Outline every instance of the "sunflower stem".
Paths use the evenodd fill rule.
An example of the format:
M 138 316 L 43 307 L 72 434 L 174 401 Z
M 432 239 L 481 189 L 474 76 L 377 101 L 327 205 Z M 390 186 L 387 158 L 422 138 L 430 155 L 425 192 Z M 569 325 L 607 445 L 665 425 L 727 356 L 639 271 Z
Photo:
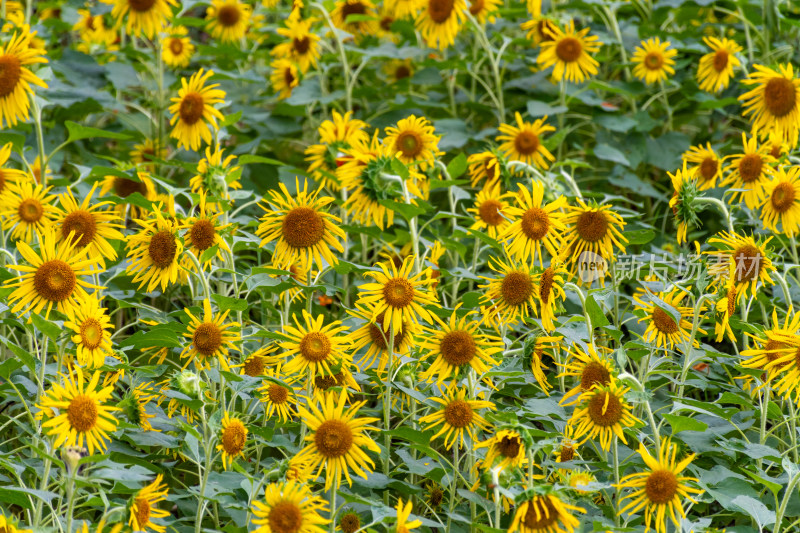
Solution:
M 775 523 L 773 533 L 780 533 L 782 530 L 782 521 L 789 501 L 794 494 L 794 490 L 800 480 L 800 471 L 797 471 L 792 477 L 787 487 L 782 501 L 776 512 Z
M 732 221 L 729 211 L 723 202 L 716 198 L 704 196 L 695 199 L 695 203 L 706 203 L 711 204 L 717 207 L 723 215 L 724 215 L 727 227 L 730 233 L 735 234 L 735 232 Z
M 614 486 L 615 492 L 613 506 L 615 518 L 615 524 L 618 528 L 620 525 L 620 514 L 619 510 L 620 490 L 619 460 L 618 445 L 618 438 L 615 434 L 613 438 L 613 452 L 614 474 L 615 483 Z
M 68 480 L 66 490 L 68 498 L 67 517 L 67 526 L 66 531 L 69 533 L 73 532 L 72 531 L 75 497 L 75 474 L 77 467 L 69 470 Z
M 453 445 L 453 478 L 451 484 L 451 488 L 449 502 L 449 510 L 445 533 L 450 533 L 452 522 L 452 515 L 455 510 L 455 501 L 457 489 L 460 446 L 460 442 L 456 439 Z
M 48 161 L 45 152 L 41 114 L 41 110 L 36 99 L 36 96 L 32 94 L 31 98 L 33 110 L 34 123 L 36 132 L 37 143 L 39 152 L 40 168 L 40 182 L 43 188 L 46 187 L 47 177 L 47 165 Z
M 510 42 L 510 40 L 506 40 L 496 55 L 494 52 L 486 34 L 485 27 L 478 23 L 472 14 L 466 11 L 464 13 L 476 30 L 478 41 L 487 53 L 495 84 L 495 102 L 497 106 L 499 122 L 505 122 L 504 90 L 503 90 L 502 79 L 499 68 L 499 63 L 501 59 L 503 51 Z
M 211 445 L 208 425 L 205 410 L 205 406 L 202 406 L 200 411 L 203 428 L 203 435 L 205 458 L 205 469 L 198 460 L 198 473 L 201 478 L 200 490 L 198 496 L 198 503 L 195 521 L 195 533 L 200 533 L 202 529 L 202 520 L 205 509 L 205 491 L 208 479 L 212 461 L 210 451 Z
M 187 254 L 190 259 L 194 265 L 196 269 L 195 274 L 201 282 L 204 290 L 204 297 L 210 301 L 211 299 L 211 294 L 209 285 L 205 275 L 201 266 L 197 258 L 194 254 L 190 249 L 186 248 L 184 253 Z
M 391 425 L 392 377 L 394 366 L 394 342 L 395 338 L 394 321 L 390 318 L 389 337 L 387 340 L 387 354 L 388 358 L 386 372 L 386 380 L 384 386 L 383 413 L 384 439 L 384 450 L 383 473 L 388 478 L 390 474 L 391 444 L 391 437 L 390 433 Z M 388 505 L 389 495 L 388 491 L 384 493 L 384 503 Z
M 336 507 L 337 491 L 336 487 L 332 485 L 330 489 L 329 495 L 330 509 L 330 515 L 329 533 L 335 533 L 336 527 Z
M 661 97 L 667 112 L 667 131 L 672 131 L 673 127 L 673 114 L 672 109 L 669 103 L 668 96 L 662 79 L 659 79 L 659 83 L 660 91 L 659 96 Z
M 350 82 L 350 69 L 343 43 L 333 22 L 326 8 L 317 2 L 313 2 L 309 5 L 322 13 L 335 39 L 342 63 L 342 70 L 344 79 L 345 93 L 346 98 L 345 102 L 347 111 L 352 111 L 352 88 Z

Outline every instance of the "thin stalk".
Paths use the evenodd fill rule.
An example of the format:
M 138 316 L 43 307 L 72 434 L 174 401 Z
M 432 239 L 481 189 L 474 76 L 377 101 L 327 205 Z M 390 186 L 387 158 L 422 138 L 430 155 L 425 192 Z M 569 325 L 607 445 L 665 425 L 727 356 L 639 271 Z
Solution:
M 459 462 L 460 444 L 457 439 L 453 446 L 453 454 L 454 458 L 452 475 L 453 473 L 449 502 L 449 510 L 445 532 L 450 533 L 452 522 L 452 515 L 455 509 L 455 499 L 457 490 L 458 472 Z

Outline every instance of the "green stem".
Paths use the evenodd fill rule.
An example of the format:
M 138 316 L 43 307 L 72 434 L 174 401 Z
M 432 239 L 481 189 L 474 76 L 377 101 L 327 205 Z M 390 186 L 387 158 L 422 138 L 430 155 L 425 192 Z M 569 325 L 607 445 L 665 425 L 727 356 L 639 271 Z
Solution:
M 449 510 L 445 533 L 450 533 L 452 522 L 452 515 L 455 510 L 455 502 L 457 489 L 459 461 L 460 443 L 457 439 L 453 445 L 453 456 L 454 456 L 451 487 L 449 502 Z

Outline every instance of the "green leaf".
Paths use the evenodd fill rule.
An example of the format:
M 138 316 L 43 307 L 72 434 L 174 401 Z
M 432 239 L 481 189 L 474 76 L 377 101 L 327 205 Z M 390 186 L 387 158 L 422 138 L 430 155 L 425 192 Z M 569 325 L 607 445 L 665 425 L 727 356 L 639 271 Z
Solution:
M 554 107 L 544 102 L 536 101 L 528 101 L 527 106 L 528 114 L 533 118 L 559 114 L 568 111 L 567 106 L 556 106 Z
M 704 431 L 708 428 L 708 424 L 705 423 L 687 416 L 676 415 L 672 414 L 664 414 L 663 417 L 669 422 L 672 427 L 672 431 L 673 435 L 683 431 Z
M 104 138 L 122 140 L 126 140 L 131 138 L 129 135 L 107 131 L 92 127 L 83 125 L 70 121 L 66 121 L 65 125 L 68 131 L 68 137 L 67 142 L 73 142 L 84 139 L 93 138 Z
M 408 222 L 415 217 L 425 213 L 426 209 L 417 205 L 397 202 L 390 200 L 380 200 L 379 203 L 385 207 L 401 214 Z
M 627 166 L 631 166 L 630 162 L 623 153 L 607 144 L 602 143 L 595 145 L 594 151 L 594 155 L 600 159 L 609 161 Z
M 626 231 L 622 234 L 628 241 L 628 245 L 637 245 L 646 244 L 650 242 L 654 239 L 655 235 L 654 231 L 647 229 L 643 230 L 636 230 Z
M 153 325 L 145 330 L 138 331 L 120 343 L 119 346 L 124 347 L 130 346 L 139 349 L 153 347 L 166 347 L 170 348 L 182 346 L 179 333 L 182 328 L 181 324 L 174 323 Z
M 250 154 L 245 154 L 238 158 L 238 164 L 243 165 L 253 163 L 257 163 L 273 165 L 282 166 L 285 164 L 280 161 L 273 159 L 261 156 Z
M 749 496 L 743 495 L 738 495 L 730 503 L 731 507 L 738 508 L 753 518 L 759 526 L 761 531 L 766 526 L 774 523 L 775 513 L 769 510 L 765 504 Z
M 31 314 L 31 318 L 34 325 L 39 332 L 44 334 L 52 341 L 56 342 L 62 331 L 62 328 L 43 318 L 36 314 Z
M 230 310 L 239 311 L 246 311 L 248 306 L 247 300 L 239 298 L 228 297 L 216 294 L 213 294 L 212 297 L 219 307 L 220 311 L 226 311 Z
M 463 152 L 460 153 L 448 163 L 447 168 L 447 172 L 451 180 L 459 177 L 466 171 L 467 167 L 467 158 Z
M 219 245 L 215 245 L 210 247 L 202 252 L 202 253 L 198 259 L 201 264 L 205 263 L 213 259 L 216 255 L 219 249 Z
M 609 325 L 610 323 L 597 302 L 595 300 L 593 295 L 589 294 L 586 298 L 585 303 L 585 310 L 591 321 L 592 328 L 601 327 Z

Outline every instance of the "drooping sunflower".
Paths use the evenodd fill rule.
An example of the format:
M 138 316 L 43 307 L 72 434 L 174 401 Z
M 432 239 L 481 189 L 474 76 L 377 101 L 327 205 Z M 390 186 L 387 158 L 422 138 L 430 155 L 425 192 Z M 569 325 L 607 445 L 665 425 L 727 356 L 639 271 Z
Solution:
M 0 197 L 11 190 L 19 187 L 19 185 L 25 181 L 27 177 L 24 171 L 11 168 L 5 168 L 11 154 L 13 146 L 13 142 L 9 142 L 0 148 Z M 3 201 L 0 201 L 1 206 Z
M 694 228 L 700 224 L 694 204 L 694 200 L 698 195 L 697 174 L 689 171 L 685 159 L 682 168 L 673 173 L 667 172 L 673 188 L 673 193 L 668 205 L 672 212 L 677 228 L 677 243 L 680 244 L 687 241 L 687 233 L 690 227 Z
M 168 492 L 168 486 L 163 482 L 163 476 L 159 473 L 154 480 L 154 481 L 141 489 L 134 495 L 129 508 L 130 515 L 128 523 L 134 532 L 145 532 L 151 530 L 157 533 L 164 533 L 166 530 L 166 526 L 154 522 L 153 519 L 160 519 L 170 516 L 169 511 L 158 508 L 158 503 L 166 500 Z
M 451 315 L 449 321 L 445 322 L 436 315 L 432 315 L 437 327 L 422 327 L 425 334 L 420 337 L 419 347 L 423 350 L 422 359 L 434 357 L 433 363 L 420 376 L 427 380 L 436 379 L 436 383 L 440 384 L 448 379 L 457 380 L 462 370 L 474 369 L 479 379 L 493 367 L 500 363 L 492 357 L 503 351 L 504 345 L 498 337 L 482 334 L 479 329 L 480 321 L 471 320 L 470 312 L 459 318 L 457 307 Z
M 129 422 L 136 425 L 143 431 L 155 431 L 149 420 L 155 418 L 155 414 L 148 414 L 146 407 L 149 402 L 156 398 L 156 395 L 147 390 L 150 386 L 150 383 L 144 382 L 128 390 L 119 404 L 122 413 Z
M 772 326 L 768 330 L 766 323 L 762 335 L 747 334 L 755 341 L 755 346 L 739 353 L 744 359 L 740 364 L 746 368 L 763 370 L 767 373 L 765 381 L 771 381 L 781 374 L 786 363 L 793 363 L 792 357 L 796 355 L 800 346 L 800 313 L 788 312 L 781 323 L 777 314 L 777 310 L 773 308 L 772 319 Z M 777 363 L 780 359 L 781 363 Z
M 564 364 L 560 364 L 563 371 L 557 377 L 574 377 L 577 381 L 576 385 L 564 394 L 560 404 L 565 405 L 572 405 L 578 402 L 582 394 L 589 391 L 596 385 L 604 386 L 614 381 L 614 367 L 612 361 L 607 357 L 601 354 L 593 344 L 586 345 L 586 349 L 576 344 L 568 350 L 568 359 Z
M 199 201 L 198 214 L 185 220 L 184 225 L 187 229 L 184 239 L 189 249 L 201 263 L 204 268 L 210 268 L 213 259 L 223 260 L 223 251 L 232 253 L 230 248 L 221 234 L 233 224 L 220 224 L 218 220 L 220 213 L 207 213 L 206 194 L 201 191 Z M 203 263 L 202 255 L 216 246 L 217 251 Z
M 612 438 L 615 435 L 625 444 L 624 427 L 631 427 L 639 421 L 632 413 L 630 404 L 625 401 L 624 396 L 629 390 L 616 381 L 611 381 L 604 385 L 597 384 L 589 390 L 581 394 L 579 401 L 568 424 L 574 428 L 574 438 L 581 444 L 591 439 L 599 438 L 600 444 L 603 450 L 609 451 Z
M 472 154 L 467 157 L 468 169 L 470 177 L 470 182 L 472 187 L 478 187 L 483 182 L 483 188 L 487 189 L 500 186 L 501 182 L 503 167 L 497 153 L 491 150 L 481 152 Z
M 631 59 L 634 64 L 633 74 L 648 85 L 667 80 L 669 76 L 674 75 L 674 68 L 675 62 L 674 58 L 678 53 L 677 49 L 671 48 L 670 41 L 661 42 L 660 38 L 656 37 L 642 42 L 636 49 Z
M 395 533 L 408 533 L 422 525 L 421 520 L 415 520 L 411 521 L 409 520 L 412 510 L 412 503 L 409 499 L 404 506 L 402 498 L 399 498 L 395 508 L 396 512 L 396 520 Z
M 697 75 L 697 79 L 701 90 L 712 93 L 716 93 L 728 87 L 735 68 L 742 64 L 735 54 L 741 52 L 742 48 L 736 42 L 726 38 L 721 39 L 710 36 L 702 39 L 712 51 L 700 57 Z
M 551 494 L 547 495 L 535 495 L 529 500 L 522 503 L 517 509 L 508 533 L 573 533 L 575 529 L 580 523 L 570 511 L 586 513 L 585 509 L 565 503 L 556 495 Z
M 47 84 L 32 72 L 28 66 L 35 64 L 48 62 L 44 56 L 47 51 L 30 45 L 37 32 L 30 32 L 29 26 L 25 25 L 15 31 L 8 42 L 0 45 L 0 129 L 9 126 L 16 126 L 19 120 L 27 120 L 29 116 L 30 101 L 34 91 L 31 85 L 47 88 Z
M 622 478 L 616 488 L 621 489 L 635 489 L 620 501 L 630 500 L 619 512 L 632 514 L 644 509 L 646 528 L 649 530 L 654 520 L 656 533 L 667 533 L 667 516 L 669 515 L 676 527 L 680 527 L 680 518 L 685 518 L 682 500 L 686 499 L 696 504 L 691 494 L 702 494 L 702 490 L 692 487 L 690 483 L 699 481 L 682 473 L 695 457 L 692 453 L 679 462 L 677 460 L 678 447 L 668 439 L 664 439 L 661 443 L 660 453 L 656 459 L 649 453 L 644 443 L 640 443 L 638 451 L 649 471 L 631 474 Z
M 560 446 L 555 447 L 553 454 L 555 457 L 555 462 L 558 463 L 570 462 L 576 457 L 578 444 L 574 437 L 574 427 L 568 424 L 564 428 Z
M 743 114 L 746 117 L 751 114 L 753 135 L 757 131 L 763 136 L 773 131 L 794 148 L 797 144 L 800 127 L 800 78 L 795 78 L 792 63 L 778 65 L 778 71 L 757 64 L 753 66 L 755 71 L 741 83 L 755 87 L 738 97 L 744 107 Z
M 169 284 L 177 283 L 180 268 L 179 259 L 184 249 L 182 241 L 178 235 L 178 224 L 174 219 L 164 217 L 159 206 L 154 212 L 153 216 L 146 220 L 136 219 L 141 229 L 138 233 L 128 236 L 127 249 L 130 262 L 126 269 L 129 274 L 136 274 L 132 282 L 139 283 L 139 289 L 146 287 L 149 293 L 159 286 L 163 292 Z
M 486 455 L 483 462 L 486 468 L 491 468 L 496 466 L 501 469 L 510 469 L 520 467 L 526 462 L 526 450 L 523 438 L 518 431 L 511 429 L 498 429 L 493 436 L 485 441 L 475 444 L 475 448 L 487 448 Z
M 243 39 L 247 31 L 252 10 L 250 5 L 238 0 L 211 0 L 211 4 L 206 13 L 206 19 L 207 23 L 206 28 L 213 38 L 217 39 L 224 43 L 234 43 Z
M 191 343 L 184 348 L 181 354 L 181 358 L 187 358 L 184 368 L 191 362 L 199 370 L 209 368 L 211 359 L 216 358 L 223 370 L 229 371 L 230 367 L 227 360 L 230 349 L 238 350 L 236 343 L 240 337 L 239 331 L 234 331 L 241 326 L 236 322 L 225 323 L 231 310 L 224 311 L 215 315 L 212 310 L 210 301 L 206 298 L 203 302 L 203 315 L 202 320 L 194 315 L 188 308 L 183 309 L 191 320 L 183 336 L 191 340 Z
M 233 461 L 238 457 L 243 455 L 247 439 L 248 429 L 238 417 L 231 417 L 230 413 L 225 412 L 221 422 L 222 426 L 218 438 L 219 443 L 215 449 L 221 453 L 223 465 L 226 470 L 231 468 Z
M 467 389 L 457 387 L 456 383 L 452 383 L 443 393 L 443 398 L 434 397 L 428 398 L 439 405 L 440 409 L 420 418 L 419 422 L 426 425 L 426 431 L 441 427 L 430 440 L 434 440 L 444 435 L 445 446 L 448 451 L 455 443 L 459 448 L 465 445 L 465 432 L 472 442 L 476 442 L 476 432 L 488 429 L 491 424 L 477 412 L 482 409 L 494 410 L 494 403 L 488 401 L 467 399 Z
M 303 309 L 303 319 L 304 325 L 294 316 L 296 327 L 286 324 L 283 328 L 283 335 L 287 339 L 278 343 L 284 351 L 282 355 L 291 359 L 283 368 L 284 373 L 291 375 L 296 374 L 304 376 L 310 372 L 311 378 L 318 374 L 332 374 L 347 356 L 350 341 L 346 333 L 347 329 L 339 320 L 323 326 L 325 318 L 321 313 L 315 318 Z
M 357 303 L 372 310 L 373 320 L 381 320 L 384 332 L 400 332 L 405 322 L 418 324 L 422 320 L 431 323 L 431 314 L 422 306 L 436 303 L 436 294 L 427 287 L 431 281 L 427 275 L 427 269 L 413 276 L 411 274 L 415 259 L 410 256 L 405 258 L 399 268 L 394 262 L 380 262 L 376 266 L 381 271 L 369 271 L 364 274 L 374 281 L 360 285 Z
M 286 28 L 277 28 L 276 32 L 288 40 L 278 44 L 272 49 L 271 54 L 277 57 L 288 59 L 296 64 L 302 73 L 306 73 L 312 66 L 316 66 L 320 54 L 318 42 L 321 38 L 312 32 L 311 28 L 316 19 L 312 18 L 303 19 L 298 16 L 291 16 L 285 21 Z
M 553 387 L 545 373 L 548 367 L 544 360 L 546 354 L 551 360 L 556 360 L 555 352 L 560 349 L 564 337 L 540 335 L 533 340 L 528 365 L 534 378 L 541 388 L 544 393 L 549 397 L 549 392 Z
M 157 33 L 164 27 L 168 20 L 172 18 L 172 7 L 178 6 L 177 0 L 110 0 L 113 4 L 112 15 L 117 21 L 118 26 L 122 24 L 123 18 L 126 31 L 132 36 L 140 37 L 155 38 Z
M 672 349 L 677 347 L 683 351 L 683 344 L 689 340 L 692 328 L 692 320 L 695 314 L 695 308 L 680 305 L 688 293 L 678 288 L 674 288 L 668 292 L 663 292 L 658 295 L 659 302 L 653 299 L 652 292 L 647 300 L 638 295 L 634 296 L 637 309 L 644 311 L 645 315 L 637 322 L 646 322 L 647 326 L 644 336 L 646 341 L 664 349 Z M 696 311 L 702 315 L 706 306 L 702 306 Z M 696 336 L 693 340 L 693 346 L 700 346 Z M 697 333 L 706 334 L 705 330 L 698 327 Z
M 296 455 L 295 460 L 308 462 L 316 478 L 325 472 L 325 490 L 340 488 L 343 474 L 347 480 L 348 485 L 352 485 L 350 470 L 366 480 L 368 472 L 375 465 L 365 451 L 381 451 L 365 431 L 375 429 L 369 425 L 378 420 L 370 417 L 356 418 L 358 412 L 367 402 L 357 402 L 345 411 L 347 391 L 343 390 L 338 396 L 331 394 L 316 397 L 317 401 L 309 404 L 307 409 L 301 406 L 299 410 L 300 415 L 310 431 L 306 437 L 307 445 Z
M 324 500 L 314 495 L 304 480 L 291 480 L 281 483 L 271 483 L 266 488 L 264 502 L 254 500 L 252 511 L 255 518 L 251 519 L 254 525 L 260 526 L 253 533 L 326 533 L 326 526 L 331 522 L 320 514 L 328 512 L 327 504 Z
M 106 311 L 95 296 L 87 296 L 77 300 L 74 316 L 64 322 L 64 327 L 73 331 L 72 340 L 77 349 L 77 360 L 79 365 L 91 368 L 98 368 L 104 364 L 106 355 L 113 355 L 110 330 L 114 328 Z
M 602 44 L 597 36 L 588 35 L 590 28 L 585 28 L 579 31 L 575 30 L 574 22 L 570 20 L 568 26 L 563 30 L 556 26 L 549 29 L 552 40 L 541 42 L 537 61 L 543 70 L 554 66 L 552 76 L 555 81 L 560 81 L 564 79 L 571 82 L 582 83 L 592 76 L 597 74 L 599 64 L 592 55 L 598 52 Z
M 270 418 L 276 414 L 281 422 L 286 422 L 292 418 L 296 413 L 295 406 L 297 393 L 294 386 L 294 378 L 290 376 L 286 376 L 278 369 L 271 368 L 263 373 L 265 379 L 263 383 L 257 390 L 260 396 L 260 402 L 265 404 L 265 410 L 267 418 Z
M 296 179 L 296 196 L 292 196 L 284 184 L 280 183 L 280 191 L 270 191 L 266 204 L 260 204 L 265 213 L 255 234 L 262 239 L 260 246 L 276 240 L 275 250 L 273 254 L 273 265 L 280 268 L 293 264 L 300 259 L 310 266 L 313 262 L 322 270 L 327 264 L 334 265 L 338 263 L 338 258 L 332 253 L 331 248 L 343 253 L 344 248 L 340 240 L 346 238 L 342 229 L 336 225 L 342 221 L 323 209 L 335 200 L 331 197 L 325 196 L 320 197 L 321 187 L 309 194 L 308 181 L 304 181 L 303 189 L 299 189 L 299 180 Z
M 547 133 L 555 131 L 555 127 L 545 124 L 547 116 L 536 120 L 532 123 L 523 121 L 521 114 L 517 111 L 515 114 L 516 126 L 509 124 L 501 124 L 498 129 L 501 134 L 496 137 L 496 141 L 501 144 L 499 148 L 509 160 L 518 161 L 544 169 L 549 167 L 548 160 L 552 162 L 555 158 L 542 142 L 542 136 Z
M 524 320 L 529 316 L 536 313 L 536 291 L 535 280 L 530 267 L 525 263 L 516 264 L 510 259 L 507 263 L 493 257 L 489 261 L 489 268 L 502 276 L 494 279 L 482 277 L 490 283 L 479 287 L 487 290 L 481 300 L 482 310 L 486 321 L 498 330 L 503 323 L 510 325 L 517 323 L 520 319 Z
M 113 209 L 109 209 L 113 202 L 102 202 L 92 205 L 91 200 L 99 184 L 95 184 L 80 204 L 75 198 L 70 190 L 58 197 L 62 208 L 57 210 L 57 215 L 54 223 L 60 240 L 75 239 L 77 244 L 76 249 L 88 248 L 90 255 L 102 257 L 100 264 L 104 265 L 103 258 L 113 261 L 117 258 L 117 253 L 108 240 L 121 241 L 125 238 L 119 230 L 124 227 L 120 218 Z
M 47 435 L 55 435 L 54 447 L 71 446 L 86 447 L 91 455 L 96 450 L 103 452 L 107 449 L 107 441 L 111 439 L 109 433 L 116 431 L 118 422 L 112 413 L 120 409 L 107 404 L 112 399 L 113 387 L 100 385 L 101 372 L 93 372 L 87 384 L 85 375 L 82 368 L 75 366 L 69 374 L 63 376 L 64 384 L 53 383 L 38 406 L 46 415 L 47 420 L 42 423 L 42 429 L 47 431 Z
M 733 201 L 744 201 L 748 208 L 755 210 L 763 199 L 764 187 L 775 171 L 773 165 L 776 161 L 769 152 L 768 147 L 764 145 L 759 146 L 757 135 L 755 133 L 748 141 L 746 133 L 742 133 L 743 153 L 731 156 L 731 163 L 723 170 L 729 174 L 720 184 L 734 189 L 731 199 Z
M 726 335 L 731 342 L 736 343 L 736 337 L 730 326 L 730 319 L 734 314 L 740 298 L 740 288 L 736 285 L 735 266 L 731 261 L 729 268 L 728 279 L 717 289 L 719 295 L 714 307 L 715 313 L 715 328 L 716 342 L 721 342 Z
M 50 194 L 51 188 L 34 183 L 31 179 L 25 178 L 17 185 L 11 184 L 4 195 L 0 199 L 0 219 L 2 223 L 3 230 L 10 233 L 11 238 L 28 243 L 32 242 L 34 234 L 46 231 L 56 217 L 58 212 L 53 203 L 55 196 Z
M 620 215 L 613 210 L 611 205 L 586 204 L 582 199 L 577 198 L 578 206 L 567 206 L 568 213 L 563 221 L 567 228 L 567 233 L 563 242 L 563 247 L 572 259 L 574 267 L 578 265 L 578 260 L 583 252 L 590 252 L 599 256 L 608 261 L 613 259 L 615 252 L 615 247 L 620 253 L 625 253 L 625 245 L 628 241 L 622 232 L 625 222 Z
M 556 306 L 559 300 L 563 302 L 566 298 L 566 294 L 563 289 L 564 285 L 569 278 L 569 274 L 563 263 L 555 257 L 546 269 L 534 275 L 535 295 L 538 303 L 539 315 L 542 322 L 543 329 L 547 332 L 551 332 L 555 329 L 554 322 Z
M 435 134 L 435 129 L 425 117 L 418 117 L 412 115 L 397 122 L 396 126 L 386 128 L 385 133 L 384 143 L 392 148 L 396 157 L 406 165 L 417 165 L 421 171 L 433 165 L 433 159 L 444 153 L 438 150 L 438 143 L 441 137 Z
M 374 318 L 371 310 L 357 303 L 353 310 L 348 310 L 348 314 L 361 320 L 363 325 L 351 331 L 350 336 L 352 344 L 351 349 L 354 354 L 365 348 L 366 350 L 362 358 L 355 363 L 363 372 L 377 362 L 377 373 L 382 373 L 389 362 L 389 355 L 390 333 L 386 332 L 383 326 L 386 314 Z M 417 332 L 418 326 L 412 322 L 404 320 L 400 329 L 395 332 L 392 349 L 392 353 L 395 358 L 408 354 L 410 349 L 416 345 L 415 336 Z
M 443 50 L 454 44 L 456 36 L 459 32 L 466 17 L 464 13 L 467 8 L 465 0 L 427 0 L 415 20 L 415 26 L 429 47 Z
M 717 250 L 703 252 L 716 259 L 716 264 L 709 268 L 709 274 L 727 275 L 729 266 L 732 261 L 735 266 L 734 274 L 737 286 L 755 296 L 759 282 L 763 285 L 773 285 L 774 281 L 769 275 L 776 270 L 769 256 L 770 254 L 766 246 L 773 237 L 757 241 L 751 236 L 744 236 L 722 232 L 708 240 L 709 244 L 716 245 Z
M 566 199 L 563 195 L 544 205 L 544 185 L 538 181 L 532 183 L 531 190 L 521 184 L 515 198 L 515 203 L 508 208 L 507 212 L 512 221 L 499 238 L 505 244 L 507 252 L 520 262 L 526 262 L 534 263 L 538 260 L 539 264 L 543 266 L 542 247 L 554 258 L 560 254 L 560 236 L 567 229 L 563 221 L 565 217 L 562 211 L 567 205 Z
M 224 120 L 223 114 L 213 106 L 223 102 L 225 97 L 225 91 L 217 88 L 219 84 L 205 85 L 209 78 L 213 75 L 213 71 L 201 69 L 188 79 L 181 77 L 181 88 L 178 92 L 178 96 L 171 98 L 172 104 L 168 109 L 171 114 L 170 125 L 174 127 L 169 137 L 178 139 L 178 146 L 194 151 L 199 150 L 202 141 L 211 145 L 212 139 L 211 128 L 218 129 L 217 120 Z
M 212 152 L 210 145 L 205 151 L 205 157 L 197 163 L 197 173 L 190 180 L 191 191 L 196 194 L 204 193 L 208 195 L 216 196 L 233 204 L 234 201 L 230 194 L 230 190 L 237 190 L 242 188 L 239 179 L 241 172 L 240 166 L 230 166 L 236 159 L 235 155 L 224 156 L 224 149 L 217 144 Z M 218 210 L 219 206 L 215 203 L 209 203 L 207 207 L 211 210 Z
M 765 227 L 777 233 L 782 233 L 792 236 L 798 233 L 800 229 L 800 168 L 795 166 L 778 168 L 772 180 L 767 183 L 764 188 L 765 197 L 761 207 L 761 219 Z M 777 229 L 780 223 L 781 230 Z
M 76 249 L 75 242 L 63 241 L 59 243 L 56 234 L 51 230 L 38 234 L 40 246 L 38 255 L 27 243 L 21 241 L 17 243 L 17 250 L 27 264 L 21 265 L 7 265 L 7 268 L 21 272 L 17 277 L 4 281 L 4 287 L 15 289 L 7 298 L 12 312 L 21 315 L 28 313 L 40 314 L 44 309 L 44 317 L 48 318 L 51 311 L 54 307 L 69 318 L 73 317 L 80 302 L 88 296 L 86 289 L 103 288 L 90 283 L 85 279 L 99 272 L 99 259 L 88 255 L 88 249 Z
M 338 0 L 335 5 L 334 9 L 330 15 L 333 22 L 336 27 L 346 32 L 356 35 L 372 35 L 376 33 L 377 21 L 375 20 L 376 14 L 375 4 L 370 0 Z M 351 15 L 358 16 L 358 20 L 347 20 Z
M 506 201 L 511 197 L 511 193 L 501 193 L 499 185 L 492 188 L 487 187 L 480 191 L 477 196 L 475 202 L 474 207 L 465 210 L 474 215 L 474 222 L 470 229 L 484 231 L 490 237 L 494 239 L 499 239 L 500 235 L 504 234 L 510 224 L 510 220 L 509 203 Z
M 341 114 L 333 109 L 331 118 L 322 122 L 318 129 L 319 143 L 310 146 L 305 150 L 306 159 L 309 163 L 308 171 L 312 174 L 314 180 L 333 191 L 339 191 L 340 185 L 336 176 L 337 169 L 347 156 L 344 152 L 356 143 L 369 143 L 369 137 L 364 130 L 367 126 L 365 122 L 352 118 L 352 111 Z
M 716 187 L 718 178 L 722 176 L 722 161 L 708 142 L 704 148 L 702 145 L 693 146 L 686 152 L 682 156 L 684 162 L 693 164 L 690 170 L 697 180 L 699 190 L 707 190 Z
M 188 29 L 184 26 L 171 27 L 166 31 L 166 35 L 161 42 L 163 62 L 168 66 L 175 68 L 184 68 L 188 66 L 194 53 L 195 49 L 188 34 Z

